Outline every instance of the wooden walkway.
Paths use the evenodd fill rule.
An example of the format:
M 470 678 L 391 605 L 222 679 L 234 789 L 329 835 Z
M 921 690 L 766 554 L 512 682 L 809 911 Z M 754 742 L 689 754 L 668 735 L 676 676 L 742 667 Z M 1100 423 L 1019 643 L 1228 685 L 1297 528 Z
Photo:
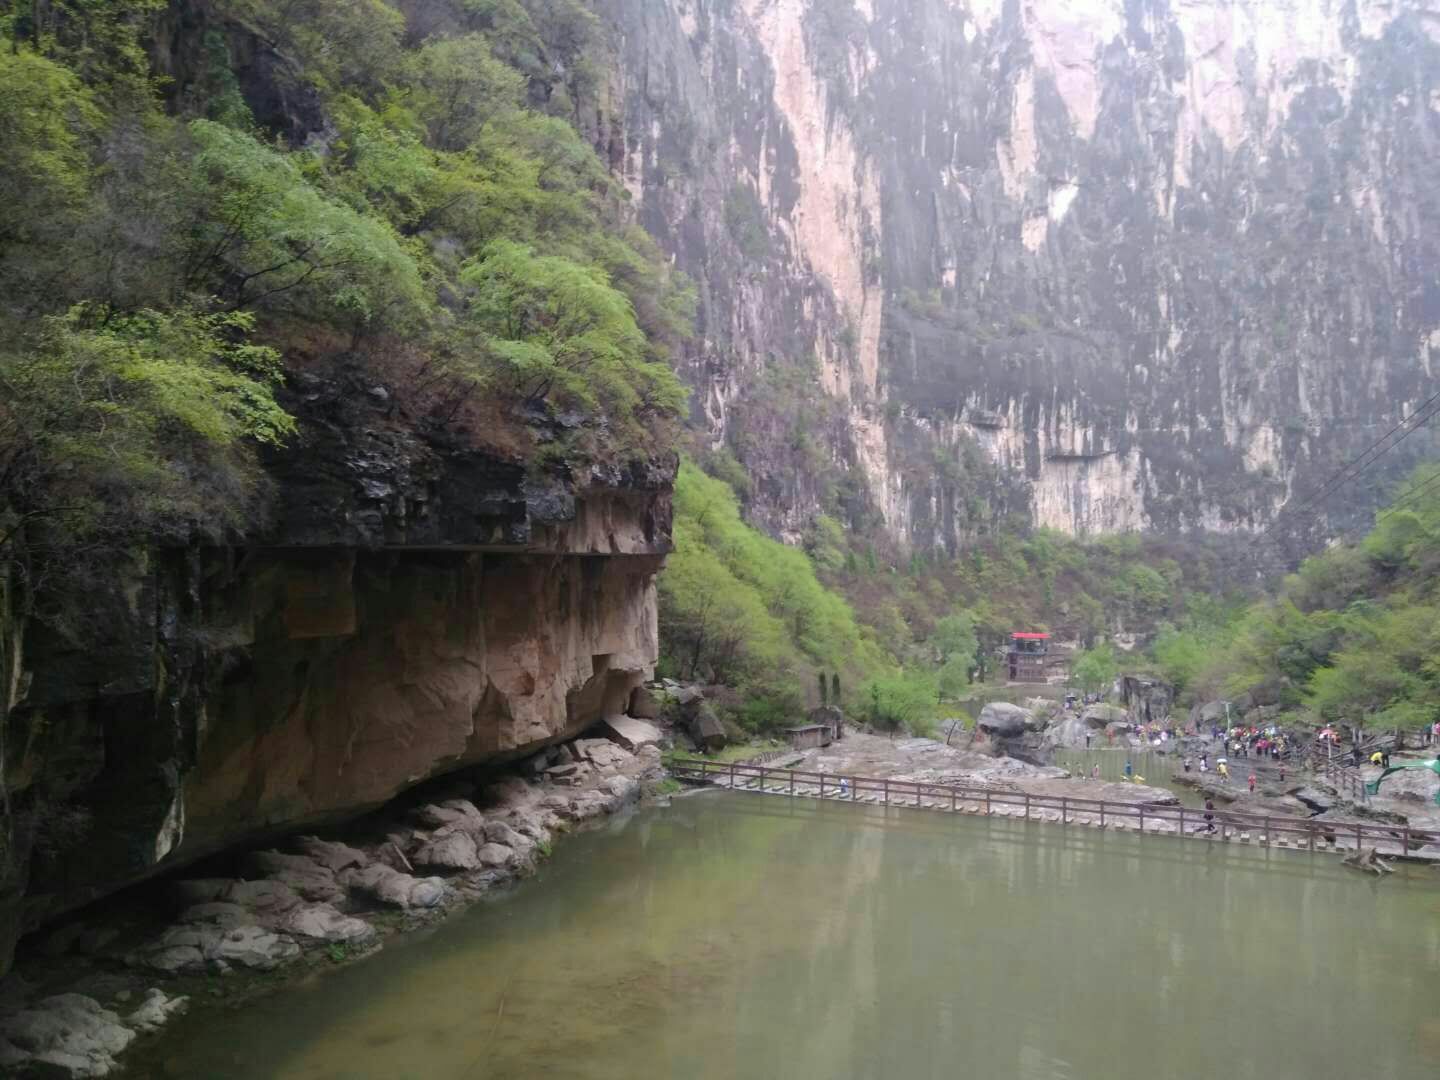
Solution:
M 1009 788 L 940 784 L 811 772 L 745 763 L 718 763 L 700 759 L 681 759 L 670 764 L 676 780 L 771 795 L 814 798 L 960 814 L 1011 818 L 1144 834 L 1166 834 L 1207 840 L 1306 850 L 1352 851 L 1372 848 L 1386 857 L 1440 861 L 1440 832 L 1374 822 L 1347 823 L 1243 812 L 1217 807 L 1208 821 L 1206 810 L 1179 806 L 1145 805 L 1107 800 L 1033 794 Z

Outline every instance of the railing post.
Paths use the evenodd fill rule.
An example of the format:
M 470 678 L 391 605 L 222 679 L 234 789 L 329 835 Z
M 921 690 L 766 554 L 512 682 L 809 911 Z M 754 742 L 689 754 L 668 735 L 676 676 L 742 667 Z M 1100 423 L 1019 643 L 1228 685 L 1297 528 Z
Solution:
M 1137 804 L 1138 816 L 1138 829 L 1143 835 L 1144 829 L 1144 809 L 1143 804 Z
M 1403 831 L 1402 838 L 1402 855 L 1408 856 L 1410 844 L 1410 830 L 1407 824 Z
M 1357 853 L 1363 848 L 1362 827 L 1360 823 L 1356 821 L 1355 827 L 1357 846 Z
M 884 778 L 883 783 L 884 806 L 888 807 L 889 803 L 889 782 L 888 778 Z
M 819 798 L 823 800 L 825 793 L 825 780 L 823 771 L 819 773 Z
M 733 760 L 730 764 L 729 772 L 730 786 L 732 790 L 734 789 L 736 780 L 736 764 Z
M 1267 844 L 1269 843 L 1273 843 L 1273 839 L 1271 822 L 1271 818 L 1267 815 L 1264 819 L 1265 839 Z
M 1179 808 L 1179 832 L 1181 837 L 1186 836 L 1185 823 L 1185 808 L 1182 804 Z
M 1101 828 L 1105 827 L 1105 812 L 1106 804 L 1105 800 L 1100 800 L 1100 809 L 1099 824 Z
M 1068 799 L 1062 796 L 1062 825 L 1068 824 Z
M 957 810 L 957 804 L 958 792 L 953 786 L 951 789 L 952 797 L 952 814 Z
M 1024 809 L 1027 822 L 1030 818 L 1030 796 L 1028 792 L 1025 792 L 1025 798 Z
M 1316 828 L 1312 825 L 1307 825 L 1308 850 L 1313 853 L 1315 849 L 1316 837 Z
M 795 794 L 795 772 L 792 768 L 789 772 L 789 795 L 793 798 Z
M 991 793 L 988 787 L 985 791 L 985 807 L 986 815 L 990 816 L 992 812 L 991 799 Z

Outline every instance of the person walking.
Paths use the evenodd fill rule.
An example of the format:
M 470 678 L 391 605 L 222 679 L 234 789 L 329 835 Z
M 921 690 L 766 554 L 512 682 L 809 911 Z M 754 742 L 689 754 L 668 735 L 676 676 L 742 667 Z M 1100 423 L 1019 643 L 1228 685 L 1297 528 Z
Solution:
M 1256 789 L 1257 778 L 1254 772 L 1251 772 L 1248 777 L 1248 785 L 1250 793 L 1254 793 Z
M 1222 758 L 1217 765 L 1217 769 L 1221 782 L 1228 784 L 1229 776 L 1228 763 Z
M 1093 732 L 1087 729 L 1085 733 L 1085 746 L 1087 750 L 1091 747 Z
M 1127 759 L 1124 766 L 1124 776 L 1127 781 L 1133 781 L 1134 771 L 1133 765 L 1131 761 Z
M 1093 764 L 1090 773 L 1091 779 L 1097 781 L 1100 779 L 1100 769 L 1098 762 Z
M 1205 812 L 1204 819 L 1206 822 L 1206 832 L 1212 834 L 1215 832 L 1214 821 L 1214 806 L 1213 799 L 1207 796 L 1204 805 Z

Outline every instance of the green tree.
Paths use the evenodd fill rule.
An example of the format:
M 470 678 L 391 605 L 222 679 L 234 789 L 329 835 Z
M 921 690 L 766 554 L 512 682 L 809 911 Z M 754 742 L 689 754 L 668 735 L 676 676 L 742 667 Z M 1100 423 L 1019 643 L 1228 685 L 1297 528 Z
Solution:
M 599 268 L 585 267 L 563 257 L 537 255 L 529 247 L 509 241 L 495 241 L 461 278 L 471 290 L 469 317 L 485 349 L 496 359 L 503 382 L 528 401 L 603 410 L 611 423 L 630 432 L 647 422 L 665 422 L 678 418 L 685 401 L 685 391 L 668 367 L 646 358 L 646 341 L 635 321 L 632 306 Z
M 874 677 L 861 686 L 861 700 L 866 702 L 869 723 L 883 730 L 907 730 L 916 735 L 928 736 L 933 734 L 938 714 L 938 689 L 934 676 L 918 673 L 901 673 Z
M 193 225 L 184 281 L 190 289 L 215 287 L 234 308 L 258 306 L 299 308 L 357 328 L 382 320 L 394 326 L 412 325 L 428 311 L 429 302 L 419 268 L 387 224 L 327 198 L 306 181 L 293 159 L 259 144 L 253 137 L 210 121 L 196 119 L 188 127 L 195 144 L 194 174 L 200 219 Z
M 1102 692 L 1113 683 L 1118 674 L 1118 666 L 1113 648 L 1110 643 L 1106 642 L 1093 648 L 1079 652 L 1073 661 L 1071 667 L 1072 679 L 1087 693 Z

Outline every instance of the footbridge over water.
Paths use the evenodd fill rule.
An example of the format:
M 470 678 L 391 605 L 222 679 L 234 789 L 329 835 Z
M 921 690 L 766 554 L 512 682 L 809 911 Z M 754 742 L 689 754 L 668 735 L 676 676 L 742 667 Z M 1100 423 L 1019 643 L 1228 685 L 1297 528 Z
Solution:
M 1212 811 L 1176 805 L 1149 804 L 1030 793 L 1016 788 L 933 783 L 807 771 L 743 762 L 719 763 L 701 759 L 679 759 L 670 764 L 672 775 L 683 782 L 775 796 L 819 799 L 901 807 L 961 815 L 1001 817 L 1073 826 L 1314 851 L 1323 850 L 1350 853 L 1373 849 L 1382 856 L 1440 862 L 1440 831 L 1378 822 L 1347 822 L 1244 812 L 1218 807 Z

